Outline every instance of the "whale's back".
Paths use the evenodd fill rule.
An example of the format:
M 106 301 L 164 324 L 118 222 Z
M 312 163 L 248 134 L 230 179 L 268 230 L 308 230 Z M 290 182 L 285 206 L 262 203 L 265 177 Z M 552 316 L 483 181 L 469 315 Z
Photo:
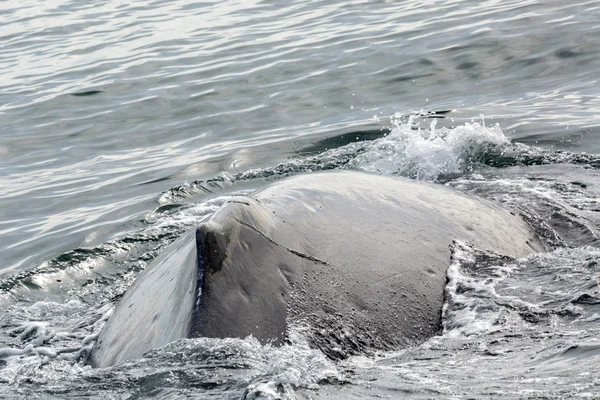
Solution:
M 100 335 L 91 359 L 95 365 L 104 366 L 140 356 L 146 351 L 182 337 L 195 336 L 222 337 L 244 337 L 252 335 L 264 343 L 285 343 L 291 325 L 304 329 L 310 344 L 334 358 L 378 350 L 397 348 L 421 342 L 439 332 L 445 284 L 453 240 L 469 241 L 477 247 L 515 257 L 542 250 L 541 243 L 521 218 L 493 203 L 437 185 L 353 172 L 329 172 L 299 176 L 276 182 L 250 197 L 233 197 L 210 219 L 180 241 L 169 262 L 159 259 L 144 272 L 125 295 Z M 153 316 L 173 313 L 183 315 L 189 316 L 166 319 Z M 174 276 L 168 285 L 159 282 Z M 138 342 L 135 346 L 121 343 Z

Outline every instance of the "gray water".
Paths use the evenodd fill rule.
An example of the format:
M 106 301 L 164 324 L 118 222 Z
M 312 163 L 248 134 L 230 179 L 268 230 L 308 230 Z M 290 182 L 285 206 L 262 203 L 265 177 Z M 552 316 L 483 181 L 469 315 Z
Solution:
M 468 1 L 427 2 L 345 1 L 143 2 L 24 1 L 0 3 L 0 300 L 0 397 L 223 398 L 386 397 L 397 398 L 600 398 L 598 261 L 600 193 L 600 90 L 600 2 Z M 335 363 L 305 345 L 300 331 L 292 346 L 266 348 L 251 340 L 183 340 L 129 364 L 92 371 L 83 360 L 116 301 L 140 271 L 177 235 L 217 210 L 222 195 L 252 191 L 279 177 L 336 167 L 433 181 L 497 201 L 523 214 L 552 250 L 523 260 L 500 259 L 458 243 L 449 276 L 444 332 L 417 348 Z

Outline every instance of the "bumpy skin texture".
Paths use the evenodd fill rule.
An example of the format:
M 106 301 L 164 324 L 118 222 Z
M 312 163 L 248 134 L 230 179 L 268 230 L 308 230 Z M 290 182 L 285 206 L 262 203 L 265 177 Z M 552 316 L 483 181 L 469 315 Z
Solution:
M 297 176 L 277 182 L 250 197 L 239 197 L 223 206 L 209 221 L 199 226 L 196 237 L 202 274 L 198 313 L 193 311 L 188 336 L 241 337 L 252 335 L 264 343 L 280 344 L 286 341 L 290 326 L 305 326 L 309 342 L 333 358 L 342 358 L 353 354 L 398 348 L 424 341 L 439 331 L 444 290 L 452 240 L 459 239 L 503 255 L 520 256 L 543 250 L 543 246 L 521 218 L 493 203 L 440 186 L 398 178 L 376 176 L 357 172 L 328 172 Z M 93 354 L 95 364 L 101 366 L 141 356 L 139 345 L 132 351 L 121 345 L 125 351 L 116 358 Z M 122 311 L 124 305 L 120 304 L 111 319 L 119 319 L 110 329 L 126 329 L 121 325 L 136 324 L 136 317 Z M 132 288 L 122 300 L 145 302 L 144 295 L 131 294 Z M 156 326 L 153 334 L 165 339 L 174 339 L 160 333 L 164 327 Z M 153 278 L 146 275 L 137 279 L 146 281 Z M 160 340 L 144 341 L 156 346 Z
M 478 247 L 505 255 L 520 256 L 543 249 L 538 239 L 519 217 L 493 203 L 437 185 L 396 178 L 376 176 L 353 172 L 330 172 L 299 176 L 278 182 L 248 198 L 241 198 L 224 206 L 210 222 L 198 229 L 222 238 L 217 262 L 207 262 L 206 281 L 196 333 L 201 336 L 220 337 L 244 337 L 251 334 L 264 342 L 281 343 L 290 324 L 307 326 L 311 344 L 335 359 L 353 354 L 397 348 L 424 341 L 439 331 L 447 267 L 450 261 L 450 247 L 454 239 L 469 241 Z

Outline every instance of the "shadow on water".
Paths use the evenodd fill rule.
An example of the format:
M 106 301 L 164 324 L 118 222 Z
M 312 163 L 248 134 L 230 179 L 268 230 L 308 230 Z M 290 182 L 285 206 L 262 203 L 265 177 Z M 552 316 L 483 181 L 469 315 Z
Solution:
M 104 92 L 101 90 L 88 90 L 90 91 L 78 92 L 74 93 L 70 93 L 71 96 L 79 97 L 83 97 L 96 95 Z
M 359 131 L 355 131 L 332 137 L 329 137 L 319 141 L 297 152 L 298 156 L 308 156 L 320 154 L 328 150 L 342 147 L 355 142 L 372 141 L 384 137 L 390 133 L 390 129 L 382 128 L 384 129 L 379 129 Z

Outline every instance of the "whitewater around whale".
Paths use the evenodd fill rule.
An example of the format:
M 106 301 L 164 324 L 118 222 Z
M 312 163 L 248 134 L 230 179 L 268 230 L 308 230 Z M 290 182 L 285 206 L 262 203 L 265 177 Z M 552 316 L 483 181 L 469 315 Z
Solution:
M 466 241 L 477 247 L 503 255 L 518 257 L 545 250 L 539 238 L 518 215 L 494 203 L 435 184 L 349 171 L 335 171 L 300 175 L 277 181 L 250 196 L 231 196 L 212 217 L 178 239 L 149 265 L 128 290 L 101 331 L 89 360 L 93 366 L 105 367 L 141 357 L 146 352 L 184 337 L 256 337 L 261 343 L 286 344 L 290 326 L 303 326 L 309 344 L 334 359 L 381 350 L 391 350 L 420 343 L 439 332 L 447 272 L 454 240 Z

